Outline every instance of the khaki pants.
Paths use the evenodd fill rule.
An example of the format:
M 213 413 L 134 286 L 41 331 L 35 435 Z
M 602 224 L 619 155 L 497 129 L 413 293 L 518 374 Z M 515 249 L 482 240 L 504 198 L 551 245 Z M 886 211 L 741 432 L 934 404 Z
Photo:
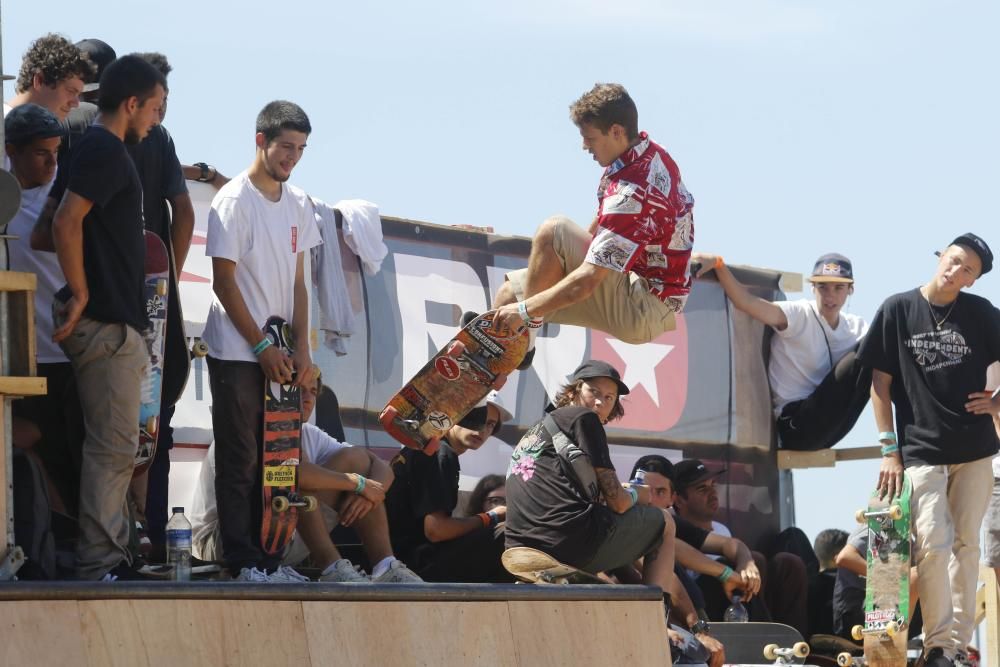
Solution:
M 975 601 L 978 573 L 980 527 L 990 498 L 993 482 L 990 457 L 962 464 L 927 466 L 914 466 L 907 469 L 913 488 L 911 503 L 914 535 L 916 543 L 915 562 L 919 577 L 917 586 L 924 624 L 924 650 L 939 647 L 951 658 L 957 650 L 964 650 L 971 640 L 974 629 Z
M 131 562 L 127 547 L 129 532 L 126 497 L 133 470 L 139 435 L 140 389 L 148 357 L 141 335 L 126 324 L 104 323 L 82 316 L 71 335 L 60 344 L 73 365 L 86 433 L 82 450 L 79 508 L 79 539 L 77 549 L 77 576 L 81 579 L 96 580 L 123 561 Z M 61 309 L 62 303 L 57 301 L 54 306 Z
M 675 329 L 675 314 L 659 299 L 650 292 L 647 281 L 632 272 L 622 273 L 612 272 L 587 299 L 552 313 L 544 318 L 546 322 L 581 326 L 607 332 L 626 343 L 637 344 L 648 342 L 665 332 Z M 583 263 L 591 240 L 590 236 L 569 218 L 557 216 L 550 219 L 555 225 L 553 236 L 554 251 L 559 257 L 565 276 Z M 519 302 L 525 298 L 526 268 L 506 274 Z

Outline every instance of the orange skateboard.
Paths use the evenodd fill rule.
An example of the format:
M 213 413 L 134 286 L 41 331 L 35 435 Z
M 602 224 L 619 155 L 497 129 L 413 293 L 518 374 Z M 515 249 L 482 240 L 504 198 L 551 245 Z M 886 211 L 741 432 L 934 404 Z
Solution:
M 439 447 L 440 439 L 451 426 L 457 423 L 492 390 L 502 387 L 508 375 L 517 368 L 527 352 L 529 341 L 528 330 L 494 330 L 493 324 L 494 311 L 489 311 L 470 322 L 429 361 L 387 404 L 380 415 L 380 421 L 387 432 L 405 446 L 433 455 Z

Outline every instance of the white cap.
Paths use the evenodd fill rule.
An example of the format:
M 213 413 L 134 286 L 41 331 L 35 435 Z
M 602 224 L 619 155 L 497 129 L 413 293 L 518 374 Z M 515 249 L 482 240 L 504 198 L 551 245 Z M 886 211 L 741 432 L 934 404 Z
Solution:
M 501 424 L 513 420 L 513 415 L 505 408 L 497 391 L 493 390 L 478 404 L 474 407 L 484 407 L 488 405 L 493 405 L 498 411 Z

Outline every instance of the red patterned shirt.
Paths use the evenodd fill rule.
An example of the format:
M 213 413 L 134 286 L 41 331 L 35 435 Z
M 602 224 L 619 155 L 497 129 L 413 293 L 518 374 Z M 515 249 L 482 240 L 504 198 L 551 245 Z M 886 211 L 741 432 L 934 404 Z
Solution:
M 683 184 L 676 164 L 664 149 L 649 139 L 647 134 L 642 132 L 638 143 L 605 169 L 598 191 L 598 226 L 587 253 L 586 262 L 620 272 L 633 271 L 648 282 L 650 291 L 674 311 L 681 311 L 690 289 L 691 281 L 688 266 L 694 239 L 693 210 L 694 200 Z

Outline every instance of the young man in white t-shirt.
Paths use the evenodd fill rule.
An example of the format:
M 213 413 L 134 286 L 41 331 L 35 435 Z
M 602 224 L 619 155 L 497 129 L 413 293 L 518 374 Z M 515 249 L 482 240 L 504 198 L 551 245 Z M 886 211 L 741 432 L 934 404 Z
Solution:
M 313 372 L 308 341 L 308 299 L 304 275 L 304 253 L 322 242 L 306 193 L 286 183 L 303 152 L 312 127 L 304 111 L 295 103 L 274 100 L 263 108 L 256 120 L 256 154 L 250 168 L 234 178 L 216 193 L 209 212 L 206 253 L 213 261 L 213 298 L 202 339 L 207 343 L 217 467 L 216 487 L 224 561 L 237 580 L 260 581 L 262 572 L 268 581 L 286 583 L 307 580 L 290 568 L 280 565 L 278 556 L 263 552 L 259 537 L 262 512 L 261 503 L 253 500 L 261 497 L 260 445 L 263 425 L 263 389 L 265 380 L 309 386 Z M 270 316 L 283 317 L 291 326 L 296 351 L 290 356 L 269 344 L 261 329 Z
M 756 296 L 737 280 L 720 256 L 693 252 L 692 263 L 700 263 L 698 278 L 713 269 L 721 286 L 735 307 L 773 329 L 769 369 L 769 379 L 779 438 L 779 447 L 790 450 L 809 451 L 830 448 L 842 439 L 853 427 L 868 401 L 872 370 L 857 362 L 856 351 L 868 328 L 867 322 L 859 316 L 841 311 L 854 288 L 852 263 L 845 257 L 835 253 L 824 254 L 816 262 L 811 277 L 814 300 L 781 301 L 771 302 Z
M 388 464 L 366 449 L 342 443 L 307 421 L 315 408 L 318 390 L 322 387 L 318 374 L 311 385 L 302 389 L 302 462 L 299 472 L 300 489 L 320 500 L 320 511 L 300 513 L 296 536 L 284 553 L 283 563 L 294 566 L 308 555 L 321 570 L 320 581 L 331 582 L 415 583 L 423 581 L 393 555 L 384 501 L 386 492 L 393 481 L 393 474 Z M 203 461 L 192 505 L 191 517 L 194 555 L 204 560 L 218 560 L 221 556 L 221 540 L 215 490 L 215 446 L 213 442 Z M 356 529 L 372 567 L 371 577 L 342 557 L 331 539 L 330 532 L 338 522 Z

